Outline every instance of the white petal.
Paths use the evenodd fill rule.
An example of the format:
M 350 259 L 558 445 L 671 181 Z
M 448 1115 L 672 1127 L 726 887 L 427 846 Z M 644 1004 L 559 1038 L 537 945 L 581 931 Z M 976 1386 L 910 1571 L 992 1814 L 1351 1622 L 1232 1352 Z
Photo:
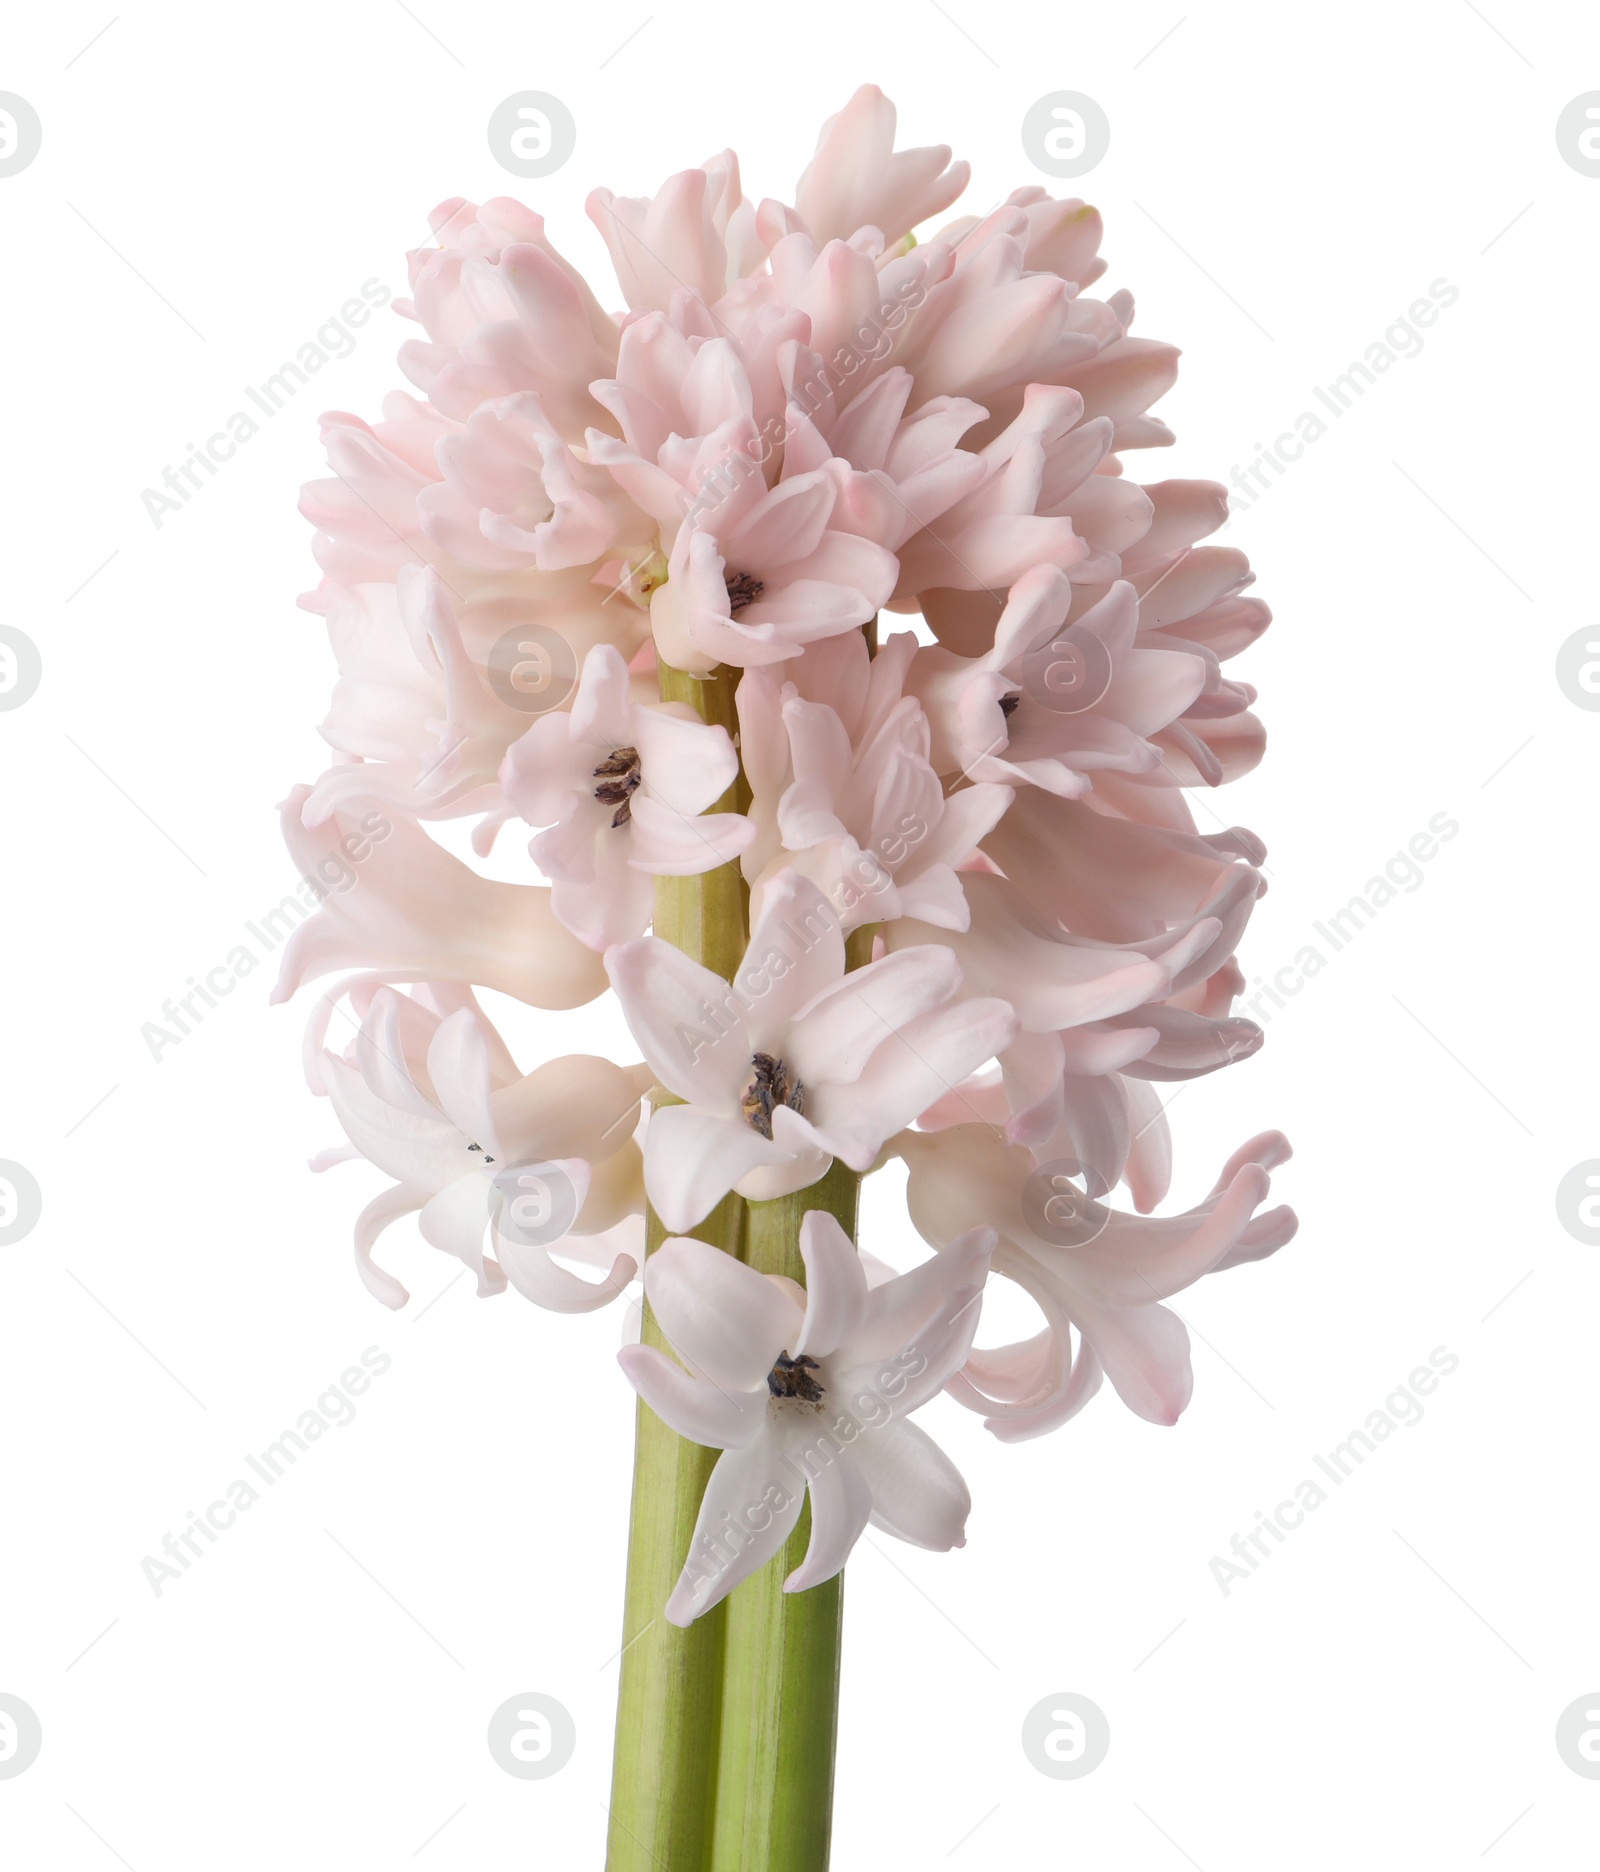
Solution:
M 797 1357 L 804 1353 L 817 1358 L 825 1357 L 852 1338 L 859 1329 L 867 1304 L 867 1287 L 857 1249 L 834 1216 L 823 1210 L 807 1211 L 799 1229 L 799 1244 L 806 1272 L 806 1314 L 799 1340 L 790 1350 Z
M 806 701 L 795 695 L 783 704 L 782 715 L 790 743 L 792 764 L 797 783 L 816 781 L 833 788 L 839 788 L 850 777 L 854 756 L 849 735 L 835 710 L 822 703 Z
M 404 1215 L 421 1209 L 427 1199 L 426 1192 L 397 1185 L 373 1198 L 363 1209 L 355 1223 L 354 1242 L 357 1269 L 368 1290 L 387 1307 L 397 1310 L 406 1304 L 410 1294 L 399 1281 L 373 1263 L 372 1252 L 378 1237 L 389 1224 Z
M 574 741 L 615 748 L 626 743 L 631 731 L 629 704 L 629 679 L 627 666 L 617 649 L 607 643 L 589 649 L 570 712 L 570 732 Z
M 470 1010 L 463 1008 L 440 1023 L 428 1051 L 428 1074 L 444 1112 L 470 1142 L 477 1142 L 486 1156 L 502 1162 L 506 1156 L 498 1140 L 492 1113 L 489 1056 L 481 1025 Z
M 419 1227 L 425 1239 L 434 1247 L 459 1259 L 478 1276 L 478 1295 L 482 1297 L 503 1291 L 507 1280 L 498 1265 L 484 1256 L 483 1245 L 489 1218 L 489 1205 L 495 1190 L 488 1174 L 474 1170 L 447 1185 L 429 1200 L 419 1215 Z
M 845 976 L 813 1001 L 795 1021 L 785 1056 L 806 1085 L 850 1083 L 859 1077 L 878 1047 L 912 1020 L 951 998 L 960 989 L 961 970 L 950 950 L 933 943 L 893 953 Z
M 750 1002 L 745 1024 L 752 1043 L 748 1051 L 763 1050 L 783 1057 L 793 1020 L 800 1010 L 844 975 L 844 944 L 840 914 L 812 881 L 793 869 L 784 869 L 764 885 L 760 915 L 752 933 L 746 957 L 735 977 L 735 986 Z
M 1105 1373 L 1126 1405 L 1145 1420 L 1165 1426 L 1174 1425 L 1193 1394 L 1193 1376 L 1187 1330 L 1179 1317 L 1164 1306 L 1101 1307 L 1074 1296 L 1069 1302 L 1073 1318 L 1104 1367 Z
M 605 990 L 601 962 L 554 919 L 547 889 L 488 880 L 448 853 L 415 822 L 397 814 L 383 839 L 370 845 L 354 888 L 331 893 L 284 943 L 274 1003 L 287 999 L 306 979 L 348 967 L 380 969 L 392 980 L 447 980 L 496 989 L 540 1008 L 566 1008 L 584 1004 Z M 283 831 L 298 870 L 306 877 L 338 875 L 319 868 L 331 863 L 350 868 L 344 854 L 362 834 L 358 820 L 339 814 L 312 831 L 301 823 L 307 792 L 296 788 L 283 803 Z
M 1070 1356 L 1070 1334 L 1064 1323 L 1061 1330 L 1069 1342 L 1062 1350 L 1064 1361 L 1057 1383 L 1042 1392 L 1042 1400 L 1025 1407 L 997 1412 L 985 1418 L 985 1427 L 1002 1442 L 1021 1442 L 1055 1430 L 1075 1416 L 1098 1392 L 1105 1373 L 1091 1346 L 1080 1340 L 1076 1359 Z M 983 1410 L 985 1402 L 981 1397 L 971 1407 Z M 959 1397 L 959 1381 L 950 1388 Z
M 645 1291 L 663 1332 L 693 1374 L 732 1391 L 751 1392 L 764 1387 L 778 1355 L 797 1340 L 801 1322 L 800 1309 L 781 1285 L 719 1249 L 693 1238 L 670 1237 L 646 1260 Z
M 736 1114 L 753 1048 L 745 1029 L 744 1015 L 726 981 L 659 937 L 646 937 L 608 949 L 604 961 L 632 1033 L 662 1084 L 676 1095 L 707 1110 L 730 1116 Z
M 870 1290 L 859 1328 L 835 1362 L 844 1371 L 892 1360 L 905 1351 L 916 1351 L 932 1363 L 932 1339 L 946 1340 L 949 1323 L 959 1320 L 969 1344 L 980 1312 L 973 1297 L 981 1291 L 997 1236 L 989 1228 L 969 1230 L 927 1261 Z M 966 1356 L 964 1347 L 954 1365 Z M 910 1374 L 914 1378 L 922 1376 L 920 1369 Z
M 1070 1364 L 1071 1333 L 1069 1321 L 1064 1335 L 1049 1326 L 1025 1340 L 990 1348 L 974 1349 L 950 1391 L 973 1409 L 1021 1405 L 1049 1386 Z M 1064 1336 L 1067 1342 L 1065 1359 L 1059 1342 Z
M 630 1138 L 611 1156 L 585 1166 L 589 1186 L 567 1235 L 549 1245 L 553 1253 L 603 1269 L 612 1266 L 619 1252 L 627 1254 L 642 1266 L 644 1254 L 646 1195 L 644 1187 L 642 1150 Z
M 664 709 L 639 706 L 634 710 L 631 730 L 639 756 L 644 786 L 665 804 L 690 817 L 706 810 L 731 786 L 738 773 L 738 755 L 726 730 L 721 726 L 682 719 Z
M 325 1053 L 322 1062 L 322 1074 L 336 1115 L 350 1140 L 367 1159 L 401 1183 L 432 1193 L 472 1167 L 461 1132 L 441 1117 L 428 1118 L 384 1103 L 369 1090 L 357 1072 L 344 1061 Z
M 925 863 L 938 861 L 956 865 L 965 859 L 1001 818 L 1014 798 L 1014 789 L 989 782 L 981 782 L 961 788 L 947 798 L 937 825 L 932 828 L 927 842 Z
M 873 1512 L 873 1491 L 854 1459 L 853 1448 L 840 1451 L 816 1473 L 809 1476 L 812 1522 L 811 1532 L 804 1560 L 784 1581 L 784 1592 L 797 1592 L 821 1584 L 841 1571 Z
M 693 1377 L 657 1348 L 638 1343 L 621 1348 L 617 1360 L 637 1393 L 673 1432 L 703 1446 L 721 1449 L 744 1446 L 759 1435 L 767 1415 L 768 1394 L 764 1385 L 760 1393 L 731 1391 Z
M 762 495 L 749 514 L 728 536 L 725 555 L 731 570 L 767 569 L 811 558 L 816 553 L 835 499 L 834 484 L 823 470 L 817 470 L 805 475 L 790 477 Z
M 565 797 L 574 790 L 592 793 L 594 754 L 573 739 L 571 716 L 556 710 L 539 718 L 508 748 L 498 776 L 504 794 L 517 813 L 530 825 L 548 825 L 561 814 Z
M 786 1153 L 791 1153 L 788 1161 L 761 1166 L 741 1177 L 734 1187 L 739 1195 L 749 1201 L 766 1201 L 807 1189 L 825 1174 L 832 1160 L 832 1151 L 820 1144 L 813 1130 L 801 1116 L 785 1106 L 773 1111 L 774 1142 Z
M 1159 1218 L 1132 1218 L 1112 1212 L 1106 1226 L 1094 1240 L 1068 1252 L 1072 1286 L 1096 1302 L 1115 1307 L 1135 1306 L 1170 1297 L 1199 1279 L 1233 1248 L 1270 1189 L 1270 1178 L 1259 1165 L 1248 1163 L 1242 1166 L 1225 1190 L 1185 1214 Z
M 356 1047 L 356 1062 L 366 1085 L 383 1101 L 437 1123 L 440 1114 L 436 1105 L 421 1088 L 427 1085 L 426 1052 L 439 1023 L 437 1017 L 413 997 L 386 987 L 379 989 L 361 1022 Z
M 897 915 L 940 929 L 965 931 L 970 925 L 970 909 L 958 873 L 948 865 L 929 866 L 909 879 L 897 880 L 897 905 L 884 905 L 885 921 Z
M 1130 1140 L 1124 1178 L 1137 1210 L 1146 1214 L 1167 1196 L 1173 1168 L 1171 1132 L 1157 1086 L 1151 1082 L 1125 1077 L 1118 1080 L 1128 1112 Z
M 526 1298 L 545 1309 L 566 1314 L 586 1313 L 607 1305 L 627 1287 L 638 1271 L 638 1262 L 632 1254 L 617 1254 L 603 1280 L 591 1281 L 558 1264 L 547 1248 L 517 1242 L 496 1229 L 494 1235 L 496 1258 L 511 1286 Z M 559 1252 L 564 1252 L 572 1238 L 566 1236 L 550 1245 Z
M 628 861 L 637 869 L 655 876 L 696 876 L 739 857 L 754 839 L 758 828 L 753 820 L 736 813 L 686 815 L 673 806 L 640 792 L 630 804 L 633 833 Z
M 566 792 L 559 797 L 553 823 L 529 841 L 528 852 L 538 867 L 551 881 L 593 887 L 603 835 L 610 830 L 608 822 L 612 812 L 594 799 L 592 792 Z
M 1038 564 L 1018 578 L 1011 588 L 1006 605 L 997 623 L 993 647 L 979 662 L 986 669 L 1005 670 L 1019 657 L 1048 639 L 1065 620 L 1071 600 L 1071 586 L 1066 576 L 1053 565 Z
M 777 809 L 777 823 L 780 836 L 787 851 L 802 853 L 828 839 L 849 837 L 848 830 L 838 815 L 835 787 L 821 776 L 795 781 L 780 796 Z
M 805 1489 L 774 1438 L 765 1434 L 744 1448 L 728 1450 L 719 1458 L 707 1486 L 684 1568 L 664 1611 L 668 1622 L 684 1627 L 713 1606 L 781 1550 L 798 1519 Z
M 683 1105 L 665 1107 L 653 1114 L 646 1132 L 644 1159 L 645 1182 L 651 1204 L 667 1227 L 679 1232 L 696 1226 L 734 1185 L 761 1166 L 789 1166 L 794 1160 L 792 1151 L 763 1137 L 740 1117 L 725 1117 Z
M 855 1170 L 867 1171 L 884 1141 L 1009 1044 L 1017 1030 L 1017 1021 L 1007 1002 L 987 999 L 962 1002 L 924 1014 L 888 1037 L 873 1055 L 865 1071 L 850 1085 L 821 1085 L 808 1114 L 819 1138 Z
M 609 843 L 594 843 L 595 874 L 584 882 L 560 877 L 551 885 L 551 908 L 557 919 L 589 948 L 602 953 L 611 946 L 639 938 L 651 922 L 654 908 L 654 889 L 651 877 L 626 862 L 632 842 L 625 830 L 605 828 L 601 836 Z
M 965 1523 L 971 1507 L 970 1492 L 953 1463 L 925 1432 L 911 1422 L 895 1421 L 862 1437 L 854 1447 L 855 1458 L 872 1492 L 872 1524 L 902 1540 L 933 1551 L 946 1551 L 965 1544 Z
M 643 1065 L 623 1067 L 599 1056 L 567 1055 L 546 1062 L 495 1093 L 492 1103 L 496 1127 L 507 1152 L 503 1161 L 518 1163 L 534 1159 L 577 1157 L 595 1161 L 611 1157 L 629 1140 L 636 1126 L 641 1095 L 650 1088 L 651 1071 Z
M 971 914 L 971 930 L 960 934 L 929 930 L 907 920 L 887 926 L 883 935 L 891 951 L 929 940 L 949 947 L 958 958 L 968 994 L 1000 996 L 1011 1002 L 1028 1031 L 1049 1032 L 1122 1013 L 1167 993 L 1172 978 L 1168 965 L 1149 959 L 1134 945 L 1108 945 L 1047 930 L 1008 880 L 975 871 L 962 874 Z

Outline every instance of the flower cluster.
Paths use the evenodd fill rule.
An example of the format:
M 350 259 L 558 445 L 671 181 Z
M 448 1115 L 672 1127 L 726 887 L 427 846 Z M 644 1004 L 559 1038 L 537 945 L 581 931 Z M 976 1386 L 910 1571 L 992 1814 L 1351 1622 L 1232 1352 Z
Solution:
M 1093 297 L 1102 224 L 1094 208 L 1023 187 L 991 213 L 912 233 L 951 207 L 968 175 L 944 147 L 894 151 L 894 107 L 866 86 L 825 127 L 792 204 L 747 198 L 731 151 L 670 179 L 652 199 L 589 198 L 628 308 L 608 313 L 526 207 L 446 202 L 410 266 L 405 377 L 377 420 L 325 418 L 330 476 L 305 489 L 338 679 L 324 729 L 334 762 L 284 804 L 285 837 L 308 877 L 376 806 L 394 830 L 294 934 L 277 992 L 347 969 L 313 1017 L 307 1067 L 350 1142 L 393 1180 L 356 1222 L 357 1267 L 384 1304 L 407 1296 L 372 1256 L 380 1231 L 407 1212 L 491 1294 L 510 1284 L 543 1307 L 580 1311 L 614 1299 L 640 1270 L 647 1203 L 671 1238 L 649 1257 L 644 1287 L 678 1361 L 644 1345 L 623 1352 L 628 1379 L 681 1434 L 723 1450 L 669 1617 L 687 1623 L 782 1546 L 810 1490 L 812 1544 L 792 1590 L 832 1576 L 867 1522 L 933 1549 L 961 1544 L 969 1498 L 951 1465 L 907 1415 L 942 1389 L 1011 1440 L 1060 1426 L 1107 1378 L 1135 1413 L 1171 1424 L 1192 1388 L 1186 1330 L 1162 1301 L 1207 1273 L 1270 1253 L 1293 1234 L 1292 1213 L 1262 1208 L 1285 1141 L 1272 1133 L 1243 1145 L 1199 1207 L 1159 1219 L 1171 1155 L 1158 1089 L 1249 1055 L 1261 1031 L 1230 1011 L 1244 981 L 1233 954 L 1262 882 L 1253 834 L 1198 832 L 1184 794 L 1248 772 L 1264 749 L 1251 687 L 1224 672 L 1269 622 L 1240 552 L 1201 544 L 1226 515 L 1217 483 L 1134 480 L 1123 458 L 1173 439 L 1150 408 L 1175 379 L 1176 349 L 1132 334 L 1131 296 Z M 902 1275 L 859 1253 L 819 1205 L 801 1232 L 805 1290 L 690 1236 L 729 1191 L 753 1203 L 810 1189 L 836 1162 L 864 1173 L 903 1158 L 912 1220 L 935 1254 Z M 474 991 L 568 1009 L 614 991 L 643 1062 L 566 1057 L 521 1074 Z M 651 928 L 661 878 L 736 881 L 744 958 L 721 973 Z M 444 848 L 430 822 L 471 817 L 478 856 L 516 818 L 543 881 L 497 882 Z M 1018 1283 L 1043 1315 L 1035 1338 L 975 1351 L 981 1296 L 992 1275 Z M 538 662 L 535 684 L 505 680 L 506 645 Z M 336 1011 L 355 1038 L 329 1044 Z

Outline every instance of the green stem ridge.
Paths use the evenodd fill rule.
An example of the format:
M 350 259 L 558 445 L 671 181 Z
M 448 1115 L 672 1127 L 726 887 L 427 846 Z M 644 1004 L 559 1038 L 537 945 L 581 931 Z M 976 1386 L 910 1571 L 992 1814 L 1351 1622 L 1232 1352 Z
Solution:
M 801 1561 L 809 1538 L 809 1504 L 782 1552 L 718 1606 L 684 1629 L 669 1625 L 662 1612 L 687 1554 L 702 1495 L 720 1453 L 678 1438 L 641 1400 L 638 1407 L 607 1872 L 827 1872 L 837 1726 L 843 1578 L 799 1594 L 783 1594 L 782 1581 Z M 798 1230 L 807 1209 L 829 1210 L 854 1239 L 860 1178 L 837 1160 L 815 1185 L 775 1201 L 751 1203 L 731 1194 L 692 1233 L 762 1271 L 804 1281 Z M 654 931 L 730 981 L 747 945 L 748 888 L 736 861 L 701 876 L 657 879 Z M 662 665 L 659 689 L 664 700 L 689 702 L 703 718 L 736 733 L 737 670 L 722 667 L 703 680 Z M 746 811 L 750 795 L 742 770 L 713 811 Z M 849 938 L 846 964 L 853 969 L 871 958 L 871 931 Z M 671 1352 L 646 1303 L 642 1324 L 643 1342 Z M 654 1252 L 668 1232 L 649 1210 L 646 1249 Z
M 842 1622 L 842 1575 L 799 1594 L 783 1593 L 783 1579 L 802 1562 L 810 1535 L 809 1503 L 784 1548 L 725 1601 L 727 1615 L 713 1872 L 827 1872 L 837 1728 Z M 837 1159 L 819 1183 L 786 1197 L 748 1204 L 743 1259 L 761 1272 L 804 1280 L 797 1237 L 806 1211 L 824 1208 L 855 1238 L 859 1178 Z
M 607 1872 L 699 1872 L 710 1864 L 726 1607 L 721 1605 L 683 1629 L 669 1623 L 662 1614 L 688 1549 L 699 1505 L 719 1453 L 678 1437 L 640 1400 L 636 1414 L 636 1437 Z M 744 1204 L 731 1195 L 692 1233 L 732 1253 L 739 1253 Z M 647 1305 L 642 1324 L 642 1342 L 671 1352 Z M 658 1247 L 666 1232 L 653 1214 L 648 1217 L 647 1253 Z

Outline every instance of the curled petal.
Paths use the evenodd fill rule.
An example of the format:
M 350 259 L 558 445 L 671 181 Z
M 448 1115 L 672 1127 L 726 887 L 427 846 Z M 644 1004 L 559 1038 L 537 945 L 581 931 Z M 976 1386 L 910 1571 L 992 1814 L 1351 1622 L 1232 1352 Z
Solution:
M 553 1257 L 575 1247 L 590 1250 L 590 1241 L 569 1236 L 559 1239 L 546 1248 L 515 1240 L 497 1227 L 494 1232 L 495 1255 L 510 1285 L 525 1298 L 549 1311 L 572 1314 L 590 1312 L 606 1305 L 622 1293 L 638 1272 L 638 1262 L 633 1254 L 619 1252 L 600 1281 L 590 1281 L 560 1265 Z
M 358 1273 L 370 1292 L 383 1304 L 393 1310 L 401 1309 L 409 1299 L 408 1290 L 394 1277 L 376 1265 L 373 1259 L 373 1249 L 380 1234 L 392 1222 L 423 1207 L 427 1199 L 425 1192 L 397 1185 L 374 1198 L 363 1208 L 355 1223 L 355 1256 Z

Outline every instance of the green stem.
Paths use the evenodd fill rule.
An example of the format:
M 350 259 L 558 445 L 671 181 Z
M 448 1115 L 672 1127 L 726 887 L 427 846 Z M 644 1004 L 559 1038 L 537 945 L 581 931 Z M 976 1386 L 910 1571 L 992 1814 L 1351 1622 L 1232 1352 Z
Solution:
M 724 1657 L 725 1606 L 719 1606 L 684 1629 L 668 1623 L 662 1613 L 689 1548 L 698 1508 L 718 1452 L 687 1441 L 671 1430 L 640 1400 L 636 1415 L 636 1444 L 607 1867 L 609 1872 L 700 1872 L 709 1865 L 714 1811 L 716 1753 Z M 694 1233 L 731 1253 L 739 1252 L 744 1204 L 730 1195 Z M 647 1306 L 642 1329 L 643 1342 L 671 1351 Z M 666 1233 L 653 1213 L 648 1219 L 647 1251 L 656 1248 Z
M 793 1596 L 782 1593 L 782 1580 L 800 1563 L 809 1538 L 808 1506 L 784 1550 L 718 1607 L 682 1630 L 667 1624 L 662 1612 L 688 1550 L 700 1502 L 718 1453 L 679 1439 L 641 1402 L 638 1419 L 607 1872 L 827 1872 L 840 1681 L 842 1579 Z M 803 1281 L 798 1229 L 807 1209 L 826 1208 L 854 1239 L 860 1178 L 836 1161 L 816 1185 L 779 1200 L 748 1204 L 731 1195 L 693 1233 L 765 1272 Z M 654 931 L 730 980 L 747 944 L 748 889 L 736 862 L 695 878 L 657 879 Z M 687 702 L 705 719 L 736 733 L 736 670 L 719 669 L 703 680 L 663 665 L 659 685 L 663 700 Z M 713 811 L 746 811 L 750 793 L 742 770 Z M 846 966 L 859 967 L 871 957 L 870 929 L 849 939 Z M 669 1349 L 647 1305 L 641 1332 L 645 1343 Z M 647 1253 L 658 1247 L 666 1232 L 652 1211 L 647 1217 Z
M 749 891 L 740 866 L 736 860 L 697 877 L 657 879 L 653 932 L 730 981 L 746 948 Z M 732 738 L 738 735 L 735 699 L 739 670 L 722 665 L 708 677 L 698 678 L 663 664 L 659 673 L 662 701 L 688 703 L 708 722 L 724 727 Z M 714 813 L 747 811 L 751 796 L 742 765 L 732 786 L 706 811 Z
M 682 1629 L 668 1623 L 662 1613 L 689 1548 L 698 1508 L 719 1453 L 681 1439 L 641 1402 L 638 1409 L 607 1872 L 703 1872 L 710 1865 L 724 1653 L 725 1607 L 719 1607 Z M 698 961 L 730 978 L 744 950 L 748 893 L 736 862 L 699 877 L 657 879 L 654 931 Z M 663 700 L 687 701 L 706 719 L 733 729 L 736 670 L 720 670 L 702 682 L 664 666 L 660 672 Z M 737 1256 L 741 1251 L 745 1204 L 729 1195 L 692 1234 Z M 671 1351 L 646 1304 L 642 1325 L 642 1342 Z M 659 1246 L 667 1232 L 653 1212 L 647 1213 L 647 1254 Z M 743 774 L 713 810 L 739 810 Z
M 842 1616 L 842 1576 L 802 1593 L 784 1594 L 782 1581 L 802 1560 L 811 1528 L 808 1507 L 783 1550 L 728 1598 L 712 1872 L 827 1872 L 837 1729 Z M 855 1238 L 859 1177 L 836 1160 L 819 1183 L 786 1197 L 748 1204 L 742 1259 L 762 1272 L 804 1280 L 798 1244 L 800 1222 L 808 1209 L 827 1209 Z

